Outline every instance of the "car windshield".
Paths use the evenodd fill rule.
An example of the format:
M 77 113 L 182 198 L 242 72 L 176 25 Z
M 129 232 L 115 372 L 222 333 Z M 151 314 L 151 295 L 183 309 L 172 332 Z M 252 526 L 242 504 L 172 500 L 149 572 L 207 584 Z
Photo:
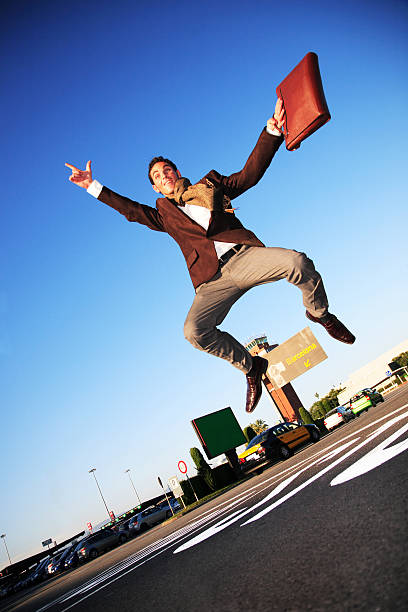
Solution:
M 361 392 L 357 394 L 351 399 L 351 403 L 352 402 L 356 401 L 360 399 L 365 395 Z
M 73 552 L 75 552 L 79 551 L 80 548 L 87 542 L 89 538 L 85 538 L 85 539 L 80 541 L 75 547 Z
M 286 430 L 290 430 L 297 429 L 298 427 L 298 425 L 296 423 L 286 422 L 281 425 L 287 428 L 286 429 Z
M 267 436 L 267 431 L 265 431 L 253 438 L 248 444 L 245 450 L 247 450 L 256 445 L 266 440 Z
M 273 427 L 273 433 L 276 435 L 280 435 L 288 432 L 289 430 L 289 429 L 286 424 L 283 423 Z

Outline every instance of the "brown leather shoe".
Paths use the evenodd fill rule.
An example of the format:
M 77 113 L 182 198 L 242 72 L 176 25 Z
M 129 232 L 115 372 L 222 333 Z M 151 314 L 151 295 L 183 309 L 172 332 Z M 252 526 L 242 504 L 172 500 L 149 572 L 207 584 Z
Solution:
M 339 321 L 335 315 L 328 312 L 327 319 L 323 320 L 313 316 L 306 310 L 306 317 L 313 322 L 321 324 L 332 337 L 342 342 L 349 344 L 354 344 L 356 337 L 346 328 L 344 324 Z
M 252 367 L 246 376 L 247 380 L 246 412 L 252 413 L 256 407 L 262 394 L 262 375 L 266 372 L 268 365 L 268 361 L 262 357 L 256 356 L 252 360 Z

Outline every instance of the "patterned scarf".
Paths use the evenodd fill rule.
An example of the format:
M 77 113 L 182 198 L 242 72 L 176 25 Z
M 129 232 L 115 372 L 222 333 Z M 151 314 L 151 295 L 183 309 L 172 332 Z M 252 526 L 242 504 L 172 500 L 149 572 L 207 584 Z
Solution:
M 204 207 L 212 211 L 218 211 L 233 212 L 234 210 L 231 206 L 231 201 L 223 192 L 222 187 L 217 187 L 206 178 L 204 183 L 198 183 L 194 185 L 186 178 L 182 177 L 177 180 L 175 184 L 174 193 L 168 198 L 176 201 L 179 206 L 183 206 L 186 204 L 190 204 Z

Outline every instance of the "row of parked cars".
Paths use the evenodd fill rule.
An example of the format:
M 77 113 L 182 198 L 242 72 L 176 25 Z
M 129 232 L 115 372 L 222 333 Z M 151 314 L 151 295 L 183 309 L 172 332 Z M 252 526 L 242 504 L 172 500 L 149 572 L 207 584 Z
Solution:
M 36 584 L 63 571 L 77 567 L 80 563 L 94 559 L 103 553 L 127 541 L 138 534 L 157 524 L 161 523 L 181 509 L 180 504 L 174 499 L 169 499 L 170 505 L 165 501 L 157 505 L 149 507 L 126 520 L 88 535 L 78 541 L 74 541 L 70 546 L 42 560 L 27 574 L 17 582 L 0 590 L 0 597 L 6 596 Z
M 320 438 L 320 431 L 315 424 L 299 424 L 291 422 L 283 422 L 268 429 L 253 438 L 238 456 L 241 466 L 244 470 L 248 469 L 253 465 L 264 461 L 285 460 L 293 454 L 294 449 L 309 443 L 316 443 Z M 368 387 L 353 396 L 344 406 L 339 406 L 328 412 L 324 421 L 325 427 L 330 430 L 354 418 L 378 403 L 384 401 L 383 396 L 378 392 Z
M 368 411 L 369 408 L 375 406 L 379 403 L 384 401 L 382 394 L 370 388 L 365 388 L 352 397 L 345 405 L 338 406 L 327 413 L 324 422 L 326 429 L 331 430 L 338 426 L 359 416 L 364 411 Z

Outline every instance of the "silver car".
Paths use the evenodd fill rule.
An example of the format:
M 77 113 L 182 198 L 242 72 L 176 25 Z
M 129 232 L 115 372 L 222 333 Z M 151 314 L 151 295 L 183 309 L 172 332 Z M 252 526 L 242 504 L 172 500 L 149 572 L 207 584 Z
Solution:
M 129 535 L 136 535 L 137 533 L 145 531 L 154 525 L 162 522 L 173 515 L 169 505 L 166 502 L 157 506 L 151 506 L 140 512 L 130 519 L 129 524 Z M 175 513 L 180 507 L 177 501 L 171 501 L 171 507 Z

